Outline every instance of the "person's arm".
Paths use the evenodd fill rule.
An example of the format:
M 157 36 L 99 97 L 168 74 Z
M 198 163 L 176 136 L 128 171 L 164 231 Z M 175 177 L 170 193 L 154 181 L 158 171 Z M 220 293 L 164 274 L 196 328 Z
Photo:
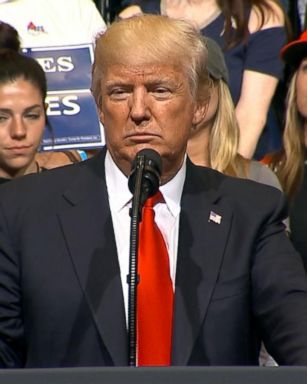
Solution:
M 142 14 L 142 12 L 141 8 L 137 5 L 131 5 L 122 10 L 118 15 L 119 18 L 122 19 L 123 19 L 135 16 L 141 14 Z
M 50 169 L 83 161 L 95 155 L 100 149 L 92 149 L 90 150 L 76 150 L 56 151 L 52 151 L 40 152 L 36 154 L 36 160 L 40 168 L 46 169 Z
M 236 115 L 238 120 L 240 131 L 240 138 L 238 151 L 244 158 L 252 158 L 256 148 L 258 141 L 266 122 L 269 108 L 279 80 L 275 77 L 263 73 L 247 70 L 245 70 L 243 76 L 240 98 L 236 106 Z
M 78 5 L 74 4 L 74 7 L 78 12 L 80 16 L 82 24 L 82 28 L 87 32 L 93 43 L 95 43 L 95 39 L 97 35 L 105 31 L 107 27 L 105 22 L 93 1 L 86 0 L 78 0 Z M 77 0 L 73 0 L 75 4 Z
M 69 151 L 65 151 L 51 151 L 41 152 L 36 154 L 36 160 L 39 165 L 40 168 L 46 169 L 50 169 L 70 164 L 75 163 L 81 161 L 81 159 L 77 151 L 73 150 Z
M 259 32 L 257 38 L 257 31 L 267 31 L 268 40 L 274 31 L 268 29 L 281 27 L 285 28 L 285 17 L 282 8 L 269 0 L 268 1 L 273 10 L 272 14 L 265 10 L 265 18 L 263 26 L 260 29 L 260 16 L 257 8 L 253 8 L 250 15 L 249 24 L 250 33 L 254 35 L 253 42 L 248 49 L 253 52 L 248 53 L 246 68 L 243 75 L 240 98 L 236 106 L 236 113 L 240 129 L 240 134 L 239 153 L 246 158 L 252 158 L 256 148 L 257 143 L 267 120 L 267 114 L 278 83 L 278 77 L 269 66 L 274 65 L 274 59 L 278 61 L 280 48 L 286 42 L 276 37 L 276 41 L 272 41 L 263 39 L 264 34 L 262 34 L 263 43 L 267 43 L 266 51 L 262 50 Z M 277 62 L 276 66 L 281 64 Z

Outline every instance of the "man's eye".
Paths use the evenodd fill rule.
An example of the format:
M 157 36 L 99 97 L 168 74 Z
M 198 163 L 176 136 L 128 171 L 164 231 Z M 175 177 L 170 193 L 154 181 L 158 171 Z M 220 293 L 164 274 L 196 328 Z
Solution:
M 8 117 L 4 115 L 0 115 L 0 123 L 5 122 L 8 118 Z
M 115 89 L 111 91 L 111 94 L 120 94 L 124 93 L 124 90 L 122 89 Z
M 168 88 L 164 88 L 160 87 L 161 88 L 156 88 L 152 90 L 152 94 L 159 98 L 167 98 L 171 93 L 171 92 Z
M 114 99 L 120 99 L 124 98 L 128 95 L 128 91 L 124 89 L 114 89 L 109 92 L 110 97 Z
M 157 88 L 156 87 L 155 92 L 160 93 L 164 93 L 169 92 L 169 89 L 165 88 Z

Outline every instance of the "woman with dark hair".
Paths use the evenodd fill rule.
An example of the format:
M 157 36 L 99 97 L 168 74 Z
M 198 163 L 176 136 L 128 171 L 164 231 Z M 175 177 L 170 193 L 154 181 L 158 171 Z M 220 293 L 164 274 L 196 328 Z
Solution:
M 37 166 L 41 169 L 48 169 L 77 162 L 82 160 L 77 150 L 68 150 L 63 152 L 47 151 L 49 152 L 38 152 L 35 156 Z M 0 67 L 4 74 L 4 81 L 5 79 L 5 68 L 10 67 L 9 60 L 17 57 L 17 60 L 12 69 L 18 67 L 17 72 L 20 71 L 20 75 L 26 75 L 30 62 L 32 68 L 31 73 L 27 74 L 31 79 L 35 79 L 36 73 L 39 77 L 37 80 L 39 87 L 38 87 L 43 95 L 45 100 L 47 90 L 45 90 L 46 86 L 42 84 L 46 82 L 45 75 L 38 63 L 33 64 L 33 61 L 25 61 L 26 65 L 23 71 L 19 68 L 22 62 L 20 56 L 21 55 L 7 54 L 3 58 L 3 63 L 0 63 Z M 18 31 L 11 25 L 0 21 L 0 49 L 6 49 L 21 54 L 20 49 L 20 41 Z M 46 114 L 45 113 L 46 126 L 52 133 L 52 128 L 49 122 Z M 7 74 L 8 76 L 11 70 Z
M 286 18 L 284 10 L 279 0 L 145 0 L 130 0 L 131 5 L 119 14 L 120 18 L 130 17 L 139 13 L 161 13 L 176 18 L 189 20 L 199 28 L 203 35 L 213 38 L 224 51 L 226 63 L 229 71 L 229 84 L 231 93 L 236 109 L 240 132 L 239 152 L 245 157 L 251 158 L 255 151 L 258 140 L 266 123 L 269 109 L 279 80 L 283 75 L 283 66 L 279 56 L 279 51 L 286 41 Z
M 47 84 L 45 74 L 42 68 L 36 60 L 9 49 L 1 49 L 0 52 L 0 179 L 1 183 L 29 173 L 38 172 L 41 170 L 35 158 L 37 152 L 40 145 L 46 122 L 46 111 L 45 100 L 47 92 Z
M 12 26 L 11 25 L 4 22 L 0 21 L 0 47 L 3 48 L 11 49 L 15 51 L 19 51 L 20 49 L 20 41 L 18 33 L 16 29 Z

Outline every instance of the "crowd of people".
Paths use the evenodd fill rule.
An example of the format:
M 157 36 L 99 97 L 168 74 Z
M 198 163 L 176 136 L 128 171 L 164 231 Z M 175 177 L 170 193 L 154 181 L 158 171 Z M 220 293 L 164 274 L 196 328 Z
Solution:
M 33 0 L 7 1 L 0 4 L 0 368 L 128 365 L 129 340 L 127 333 L 130 305 L 127 278 L 129 274 L 130 218 L 133 196 L 127 183 L 135 160 L 142 149 L 153 149 L 160 155 L 162 163 L 159 189 L 163 197 L 153 208 L 169 257 L 167 273 L 171 282 L 174 305 L 169 325 L 172 333 L 165 360 L 158 358 L 159 341 L 143 361 L 141 347 L 137 353 L 136 365 L 307 365 L 307 245 L 306 178 L 307 118 L 307 54 L 306 1 L 295 1 L 297 20 L 291 19 L 294 4 L 277 0 L 222 1 L 124 0 L 111 21 L 106 23 L 92 0 L 65 1 Z M 22 53 L 22 48 L 65 46 L 84 43 L 92 44 L 94 51 L 91 91 L 96 104 L 98 117 L 104 128 L 105 144 L 104 148 L 40 152 L 44 129 L 52 130 L 48 120 L 46 101 L 48 89 L 46 74 L 38 61 Z M 154 335 L 163 335 L 163 324 L 154 324 Z M 276 104 L 281 82 L 285 93 Z M 142 274 L 138 284 L 142 287 Z

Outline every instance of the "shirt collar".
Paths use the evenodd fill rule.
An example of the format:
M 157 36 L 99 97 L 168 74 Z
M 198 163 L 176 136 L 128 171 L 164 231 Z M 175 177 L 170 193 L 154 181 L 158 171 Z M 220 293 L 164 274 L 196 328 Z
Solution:
M 169 209 L 174 217 L 178 216 L 180 212 L 180 204 L 183 187 L 185 179 L 186 171 L 186 155 L 183 162 L 181 167 L 175 176 L 167 183 L 161 186 L 160 190 Z
M 109 199 L 113 206 L 116 211 L 119 211 L 131 201 L 132 195 L 128 187 L 128 179 L 117 166 L 111 156 L 107 150 L 105 160 L 105 171 L 108 194 Z
M 127 178 L 116 165 L 108 150 L 105 159 L 105 173 L 109 199 L 112 203 L 112 205 L 116 211 L 120 211 L 124 207 L 132 201 L 132 195 L 128 187 L 128 180 Z M 161 186 L 160 189 L 168 208 L 175 218 L 180 212 L 180 203 L 186 172 L 186 155 L 184 161 L 180 169 L 174 177 L 167 183 Z

